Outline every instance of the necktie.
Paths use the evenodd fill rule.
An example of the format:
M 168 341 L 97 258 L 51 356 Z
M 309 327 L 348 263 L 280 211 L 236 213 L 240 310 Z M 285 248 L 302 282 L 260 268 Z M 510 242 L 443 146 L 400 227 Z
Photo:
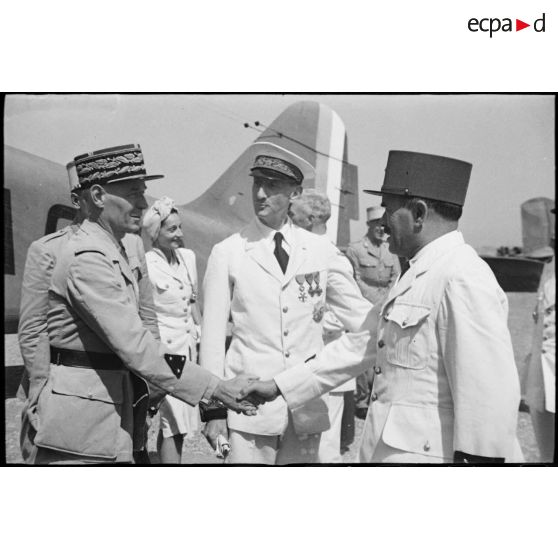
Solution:
M 287 253 L 282 246 L 283 235 L 278 231 L 274 236 L 275 245 L 274 254 L 276 258 L 283 273 L 285 273 L 287 266 L 289 258 Z

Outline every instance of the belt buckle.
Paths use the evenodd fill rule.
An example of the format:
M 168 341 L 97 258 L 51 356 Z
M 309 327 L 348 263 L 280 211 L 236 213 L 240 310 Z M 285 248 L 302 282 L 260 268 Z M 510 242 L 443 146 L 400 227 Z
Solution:
M 60 351 L 57 351 L 56 360 L 56 365 L 60 365 L 61 354 Z

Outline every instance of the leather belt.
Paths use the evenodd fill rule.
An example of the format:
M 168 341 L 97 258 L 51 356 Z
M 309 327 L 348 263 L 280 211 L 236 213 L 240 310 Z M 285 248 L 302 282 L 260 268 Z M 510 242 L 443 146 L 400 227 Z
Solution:
M 113 370 L 124 368 L 123 363 L 119 357 L 111 353 L 103 353 L 89 352 L 57 348 L 50 346 L 50 360 L 52 364 L 62 365 L 72 367 L 100 369 Z

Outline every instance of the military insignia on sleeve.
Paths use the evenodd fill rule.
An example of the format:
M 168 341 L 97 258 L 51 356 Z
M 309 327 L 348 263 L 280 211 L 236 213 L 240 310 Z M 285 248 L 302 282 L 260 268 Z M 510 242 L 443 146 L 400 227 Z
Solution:
M 313 315 L 313 320 L 318 323 L 322 320 L 326 309 L 325 305 L 323 302 L 319 302 L 314 306 Z

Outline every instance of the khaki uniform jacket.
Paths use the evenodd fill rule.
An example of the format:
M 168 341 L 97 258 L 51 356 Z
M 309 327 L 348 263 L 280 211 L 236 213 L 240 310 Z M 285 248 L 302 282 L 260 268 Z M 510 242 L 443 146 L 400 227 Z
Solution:
M 200 358 L 201 364 L 215 374 L 229 378 L 248 372 L 264 380 L 272 378 L 288 367 L 301 363 L 317 354 L 323 347 L 323 320 L 327 303 L 347 330 L 355 331 L 360 328 L 371 307 L 360 293 L 346 259 L 328 239 L 293 226 L 288 266 L 284 275 L 266 238 L 255 220 L 240 232 L 215 245 L 210 256 L 204 281 L 204 306 Z M 287 405 L 281 397 L 260 407 L 256 416 L 242 416 L 228 412 L 228 426 L 234 430 L 261 435 L 280 435 L 286 430 L 288 423 Z M 327 405 L 320 397 L 297 407 L 291 414 L 296 434 L 314 434 L 327 430 L 329 426 Z M 225 356 L 225 341 L 229 315 L 232 319 L 232 341 Z M 305 276 L 318 276 L 319 290 L 314 278 L 309 286 Z
M 52 272 L 59 255 L 71 237 L 78 229 L 79 225 L 73 224 L 33 242 L 28 251 L 23 276 L 18 337 L 20 349 L 24 362 L 24 371 L 19 392 L 20 398 L 27 400 L 22 413 L 21 450 L 25 461 L 32 464 L 34 457 L 32 442 L 37 426 L 36 406 L 38 397 L 48 377 L 50 366 L 50 346 L 47 329 L 48 293 Z M 152 293 L 148 278 L 143 243 L 139 235 L 127 234 L 122 241 L 128 256 L 130 267 L 138 283 L 139 299 L 139 312 L 143 323 L 157 340 L 159 337 Z
M 319 356 L 308 364 L 293 368 L 274 379 L 293 410 L 359 371 L 350 370 L 363 362 L 376 365 L 375 385 L 363 434 L 360 461 L 375 462 L 374 452 L 380 441 L 398 451 L 452 461 L 454 450 L 486 457 L 503 457 L 511 461 L 522 460 L 516 433 L 519 398 L 519 383 L 507 321 L 507 299 L 489 268 L 464 241 L 461 234 L 455 230 L 426 245 L 412 262 L 410 268 L 391 289 L 384 303 L 372 311 L 367 324 L 376 334 L 365 331 L 343 337 L 327 346 Z
M 139 287 L 127 259 L 112 236 L 96 223 L 86 220 L 68 242 L 60 255 L 52 275 L 47 322 L 50 345 L 64 349 L 117 355 L 125 366 L 111 370 L 65 366 L 51 363 L 48 379 L 38 398 L 36 446 L 89 458 L 105 460 L 131 461 L 134 440 L 142 439 L 146 415 L 134 417 L 133 406 L 139 403 L 135 398 L 134 383 L 144 380 L 192 405 L 213 393 L 217 380 L 199 366 L 186 362 L 182 378 L 178 380 L 164 359 L 164 348 L 142 324 L 139 313 Z
M 347 250 L 347 256 L 350 260 L 354 268 L 356 281 L 364 297 L 374 304 L 384 298 L 400 272 L 400 267 L 398 258 L 389 251 L 387 243 L 384 242 L 378 246 L 374 245 L 366 236 L 360 240 L 350 244 Z
M 29 247 L 24 268 L 18 329 L 18 341 L 25 369 L 21 387 L 23 397 L 28 399 L 31 404 L 36 403 L 37 394 L 46 380 L 50 366 L 49 342 L 47 330 L 48 290 L 53 270 L 59 254 L 80 225 L 69 225 L 61 230 L 34 241 Z M 127 234 L 122 240 L 129 262 L 130 268 L 138 283 L 139 297 L 139 310 L 142 321 L 156 339 L 159 339 L 159 334 L 152 293 L 148 277 L 143 243 L 139 235 Z M 35 360 L 36 353 L 49 356 Z

